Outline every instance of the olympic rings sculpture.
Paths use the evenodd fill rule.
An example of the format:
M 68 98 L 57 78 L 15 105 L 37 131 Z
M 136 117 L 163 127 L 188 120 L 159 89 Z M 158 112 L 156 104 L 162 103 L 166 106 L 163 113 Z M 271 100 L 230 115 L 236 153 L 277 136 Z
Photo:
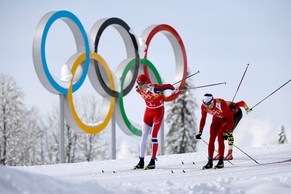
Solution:
M 138 73 L 144 72 L 151 80 L 155 79 L 156 83 L 162 84 L 162 80 L 156 68 L 147 58 L 150 43 L 155 34 L 161 32 L 168 38 L 174 50 L 176 62 L 176 73 L 174 82 L 181 80 L 178 87 L 180 89 L 184 88 L 187 71 L 187 61 L 185 48 L 182 40 L 176 30 L 170 26 L 165 24 L 151 26 L 145 29 L 140 38 L 145 39 L 146 49 L 144 52 L 144 56 L 140 56 L 139 51 L 141 47 L 138 42 L 137 37 L 126 23 L 122 20 L 118 18 L 105 18 L 96 22 L 91 29 L 88 37 L 83 26 L 77 17 L 69 11 L 61 10 L 63 11 L 51 12 L 47 13 L 40 21 L 36 30 L 33 42 L 33 59 L 36 72 L 43 86 L 52 93 L 65 95 L 65 118 L 70 127 L 78 131 L 83 131 L 90 134 L 95 134 L 101 132 L 108 124 L 115 110 L 116 114 L 116 121 L 120 129 L 127 134 L 141 136 L 141 130 L 129 121 L 124 108 L 123 98 L 133 89 Z M 75 39 L 77 50 L 76 54 L 70 57 L 66 63 L 70 68 L 72 77 L 68 84 L 50 73 L 46 59 L 45 52 L 46 39 L 49 31 L 55 21 L 60 19 L 65 22 L 73 33 Z M 100 115 L 96 115 L 98 122 L 97 126 L 90 126 L 83 123 L 76 112 L 73 101 L 73 93 L 81 87 L 85 79 L 87 74 L 93 87 L 103 98 Z M 123 60 L 113 74 L 103 57 L 98 54 L 99 42 L 102 34 L 108 26 L 112 26 L 118 31 L 122 38 L 126 48 L 127 54 L 127 58 Z M 168 101 L 177 98 L 178 94 L 164 98 Z M 94 40 L 94 51 L 90 49 L 90 44 Z M 81 76 L 74 76 L 77 71 L 81 72 Z M 128 76 L 129 71 L 131 75 Z

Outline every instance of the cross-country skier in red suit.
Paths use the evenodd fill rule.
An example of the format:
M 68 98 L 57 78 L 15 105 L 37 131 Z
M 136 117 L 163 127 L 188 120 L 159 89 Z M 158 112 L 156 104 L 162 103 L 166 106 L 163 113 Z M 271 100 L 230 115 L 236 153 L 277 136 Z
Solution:
M 233 155 L 232 154 L 234 141 L 233 132 L 234 130 L 237 126 L 241 119 L 243 115 L 243 114 L 240 108 L 241 107 L 245 109 L 248 114 L 251 110 L 248 106 L 244 101 L 234 102 L 227 101 L 226 103 L 227 103 L 229 107 L 233 114 L 234 122 L 231 132 L 227 140 L 228 140 L 228 146 L 229 144 L 228 152 L 224 159 L 228 160 L 232 160 L 233 159 Z M 214 157 L 214 160 L 218 160 L 220 156 L 219 153 Z
M 146 169 L 155 169 L 155 164 L 156 156 L 158 149 L 158 133 L 163 120 L 164 112 L 164 104 L 163 104 L 165 96 L 162 92 L 166 90 L 172 90 L 172 94 L 179 92 L 173 85 L 169 84 L 165 84 L 161 85 L 155 84 L 150 83 L 147 77 L 143 74 L 138 76 L 137 81 L 138 87 L 137 85 L 136 90 L 141 96 L 145 101 L 146 105 L 146 109 L 144 114 L 142 130 L 142 134 L 140 148 L 140 160 L 138 164 L 133 169 L 144 169 L 144 159 L 145 156 L 147 139 L 151 132 L 152 148 L 152 154 L 151 159 L 149 163 L 145 168 Z
M 234 123 L 233 113 L 232 113 L 225 100 L 219 98 L 215 98 L 215 100 L 211 94 L 205 94 L 203 98 L 203 103 L 201 106 L 201 117 L 199 129 L 199 133 L 196 136 L 197 139 L 201 139 L 202 132 L 206 121 L 207 113 L 213 115 L 212 122 L 210 128 L 210 135 L 208 147 L 208 163 L 202 169 L 208 169 L 213 167 L 213 156 L 215 148 L 215 139 L 218 138 L 218 150 L 220 157 L 218 162 L 215 168 L 224 168 L 224 163 L 223 159 L 225 146 L 224 143 L 224 139 L 228 137 Z

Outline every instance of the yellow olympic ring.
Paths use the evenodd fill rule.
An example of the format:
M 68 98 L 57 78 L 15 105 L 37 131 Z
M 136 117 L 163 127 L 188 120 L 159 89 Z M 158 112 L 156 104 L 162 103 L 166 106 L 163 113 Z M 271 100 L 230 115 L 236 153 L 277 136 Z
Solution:
M 91 134 L 95 134 L 101 132 L 108 124 L 112 116 L 114 110 L 115 102 L 115 98 L 107 95 L 108 96 L 103 96 L 105 101 L 104 101 L 106 105 L 110 105 L 107 116 L 104 118 L 99 118 L 102 122 L 96 126 L 89 126 L 84 124 L 81 120 L 76 112 L 73 102 L 73 95 L 72 97 L 73 92 L 72 87 L 73 87 L 73 77 L 72 79 L 71 83 L 70 81 L 70 86 L 68 90 L 68 93 L 65 104 L 70 106 L 69 107 L 70 111 L 67 111 L 68 114 L 71 114 L 71 118 L 69 115 L 67 118 L 67 122 L 68 122 L 70 126 L 75 126 L 76 129 L 81 129 L 87 133 Z M 91 60 L 95 60 L 99 62 L 103 67 L 109 79 L 110 84 L 110 88 L 113 90 L 115 89 L 113 77 L 108 65 L 104 59 L 98 54 L 94 52 L 91 52 L 90 55 L 90 66 L 95 64 Z M 84 53 L 77 58 L 72 66 L 71 72 L 74 78 L 74 75 L 76 71 L 78 66 L 86 60 L 86 54 Z M 74 119 L 69 119 L 72 118 Z

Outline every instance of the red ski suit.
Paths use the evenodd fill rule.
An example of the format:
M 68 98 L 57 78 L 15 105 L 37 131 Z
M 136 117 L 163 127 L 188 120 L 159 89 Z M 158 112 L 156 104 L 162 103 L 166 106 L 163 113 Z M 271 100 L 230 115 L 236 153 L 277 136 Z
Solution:
M 226 102 L 230 108 L 233 113 L 234 114 L 235 114 L 239 111 L 240 107 L 242 107 L 246 110 L 248 108 L 247 104 L 243 101 L 235 102 L 226 101 Z
M 156 158 L 156 156 L 158 148 L 158 138 L 157 138 L 160 127 L 161 126 L 164 114 L 164 104 L 163 106 L 164 98 L 163 91 L 168 89 L 172 90 L 176 90 L 174 86 L 170 84 L 156 85 L 158 84 L 147 84 L 147 89 L 144 91 L 137 87 L 136 91 L 138 92 L 145 101 L 146 105 L 146 107 L 143 120 L 146 125 L 150 128 L 151 126 L 152 148 L 152 158 Z M 144 157 L 146 147 L 146 143 L 147 137 L 149 134 L 148 130 L 143 129 L 142 139 L 141 146 L 141 152 L 140 157 Z
M 213 154 L 215 149 L 215 140 L 217 136 L 218 138 L 218 152 L 220 156 L 224 156 L 224 148 L 225 150 L 224 140 L 222 136 L 224 132 L 229 131 L 232 129 L 234 122 L 233 114 L 227 104 L 223 99 L 216 98 L 215 100 L 214 98 L 214 104 L 212 109 L 207 109 L 202 103 L 201 108 L 201 114 L 202 116 L 200 122 L 199 131 L 201 131 L 202 132 L 205 125 L 207 114 L 208 113 L 212 115 L 213 115 L 212 122 L 210 128 L 210 135 L 208 149 L 208 158 L 213 158 Z

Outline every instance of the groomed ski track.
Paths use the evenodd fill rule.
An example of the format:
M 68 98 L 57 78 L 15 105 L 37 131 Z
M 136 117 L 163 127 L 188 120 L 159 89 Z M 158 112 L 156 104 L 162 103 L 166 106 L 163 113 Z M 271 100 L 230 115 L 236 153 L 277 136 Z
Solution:
M 260 163 L 259 165 L 238 150 L 234 149 L 234 160 L 230 161 L 234 164 L 232 165 L 225 160 L 225 168 L 221 169 L 216 169 L 202 170 L 202 166 L 206 164 L 207 160 L 207 149 L 194 153 L 159 156 L 157 163 L 157 168 L 153 170 L 133 170 L 133 166 L 138 162 L 138 158 L 132 158 L 125 160 L 113 160 L 94 162 L 67 164 L 50 165 L 27 167 L 15 167 L 18 169 L 30 172 L 42 174 L 73 183 L 77 185 L 88 184 L 96 184 L 101 185 L 114 193 L 136 193 L 165 192 L 165 185 L 169 193 L 187 193 L 197 191 L 203 192 L 203 188 L 207 188 L 214 192 L 221 191 L 236 193 L 240 193 L 239 185 L 243 183 L 246 184 L 252 184 L 252 180 L 261 181 L 261 182 L 276 181 L 280 184 L 290 180 L 291 166 L 291 162 L 276 163 L 276 162 L 290 159 L 291 155 L 291 148 L 290 144 L 284 144 L 282 145 L 277 145 L 248 148 L 244 148 L 245 153 L 246 152 Z M 146 164 L 150 157 L 146 157 Z M 214 160 L 214 165 L 218 162 Z

